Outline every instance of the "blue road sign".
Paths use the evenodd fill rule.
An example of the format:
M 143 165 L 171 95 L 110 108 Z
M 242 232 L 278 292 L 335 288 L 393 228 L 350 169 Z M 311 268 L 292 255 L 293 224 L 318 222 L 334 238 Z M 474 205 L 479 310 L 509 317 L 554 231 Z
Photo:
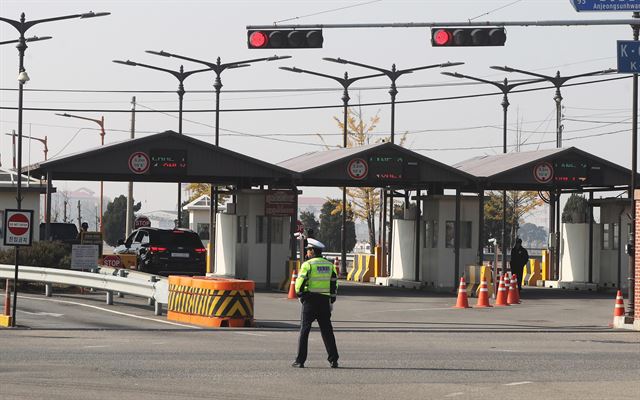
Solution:
M 617 68 L 619 73 L 640 73 L 640 41 L 617 41 Z
M 585 11 L 625 11 L 629 12 L 640 11 L 640 0 L 570 0 L 573 6 L 578 12 Z

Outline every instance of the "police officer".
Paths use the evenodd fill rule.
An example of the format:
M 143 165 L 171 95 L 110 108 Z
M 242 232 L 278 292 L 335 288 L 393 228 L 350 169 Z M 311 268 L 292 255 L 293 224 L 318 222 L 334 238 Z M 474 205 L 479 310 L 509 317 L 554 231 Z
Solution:
M 308 339 L 313 321 L 317 319 L 331 368 L 338 368 L 338 354 L 331 319 L 332 304 L 336 301 L 337 283 L 337 274 L 334 265 L 322 256 L 322 251 L 325 246 L 316 239 L 308 238 L 306 247 L 307 259 L 302 265 L 295 283 L 295 290 L 302 304 L 301 323 L 297 357 L 291 367 L 303 368 L 307 357 Z

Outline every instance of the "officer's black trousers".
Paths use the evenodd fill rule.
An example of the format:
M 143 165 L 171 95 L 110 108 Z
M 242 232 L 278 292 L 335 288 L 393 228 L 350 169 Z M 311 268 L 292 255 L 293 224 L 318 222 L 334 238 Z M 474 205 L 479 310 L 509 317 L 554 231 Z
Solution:
M 331 362 L 337 361 L 339 357 L 337 349 L 331 321 L 330 297 L 324 295 L 312 293 L 305 296 L 302 306 L 301 319 L 301 324 L 298 348 L 298 353 L 296 358 L 296 362 L 303 363 L 307 360 L 308 338 L 313 321 L 317 320 L 320 328 L 322 337 L 328 356 L 328 361 Z

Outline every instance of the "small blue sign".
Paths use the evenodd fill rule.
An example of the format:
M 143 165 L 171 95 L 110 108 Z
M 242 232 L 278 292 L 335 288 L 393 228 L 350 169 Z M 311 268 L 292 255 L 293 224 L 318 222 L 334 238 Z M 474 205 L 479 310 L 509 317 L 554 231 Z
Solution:
M 631 12 L 640 11 L 640 0 L 570 0 L 573 6 L 578 12 L 585 11 L 624 11 Z
M 618 73 L 640 73 L 640 41 L 617 41 L 617 65 Z

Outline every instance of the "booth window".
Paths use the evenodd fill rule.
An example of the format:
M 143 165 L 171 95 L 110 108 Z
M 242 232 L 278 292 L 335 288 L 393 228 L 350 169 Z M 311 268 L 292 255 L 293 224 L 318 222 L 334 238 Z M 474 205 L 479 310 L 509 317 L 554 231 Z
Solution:
M 601 249 L 605 250 L 609 250 L 613 248 L 612 245 L 613 229 L 614 231 L 615 224 L 604 223 L 602 224 L 601 237 Z
M 613 222 L 612 227 L 612 232 L 613 238 L 612 243 L 613 249 L 617 249 L 619 248 L 619 244 L 620 228 L 618 224 Z
M 205 240 L 209 240 L 210 236 L 209 233 L 209 223 L 197 223 L 197 232 L 200 239 Z
M 271 243 L 283 244 L 283 219 L 279 217 L 271 217 Z M 267 224 L 268 218 L 265 216 L 257 216 L 256 227 L 256 243 L 266 243 L 267 233 Z
M 437 248 L 438 244 L 438 221 L 425 221 L 425 233 L 423 236 L 423 248 Z
M 247 221 L 247 216 L 237 216 L 237 243 L 247 243 L 248 230 Z
M 472 225 L 471 221 L 460 221 L 460 248 L 471 248 Z M 445 232 L 445 236 L 446 248 L 454 248 L 455 242 L 455 221 L 446 221 Z

